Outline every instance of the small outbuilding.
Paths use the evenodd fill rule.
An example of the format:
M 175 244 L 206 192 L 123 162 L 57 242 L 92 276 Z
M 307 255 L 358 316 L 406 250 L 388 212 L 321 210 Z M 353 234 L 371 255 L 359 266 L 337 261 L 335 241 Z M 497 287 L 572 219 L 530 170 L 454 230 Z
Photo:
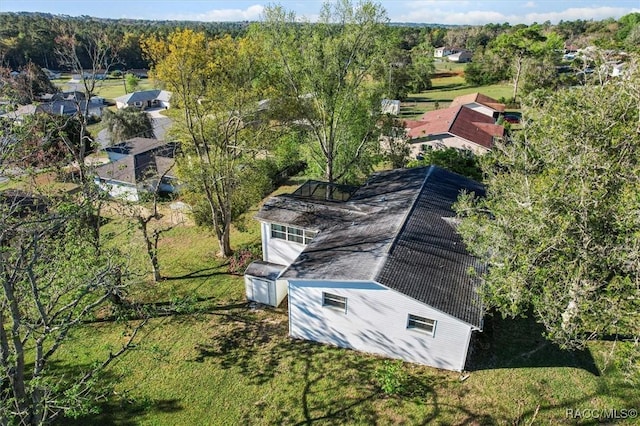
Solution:
M 287 266 L 261 261 L 256 261 L 249 265 L 244 275 L 247 300 L 275 307 L 280 305 L 287 295 L 287 282 L 284 280 L 278 280 L 278 277 Z

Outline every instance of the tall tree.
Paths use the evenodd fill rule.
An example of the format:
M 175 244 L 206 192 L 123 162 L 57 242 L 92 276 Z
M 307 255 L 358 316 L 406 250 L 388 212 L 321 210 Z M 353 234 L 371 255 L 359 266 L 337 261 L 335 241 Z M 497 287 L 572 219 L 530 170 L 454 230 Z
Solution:
M 95 90 L 107 74 L 112 66 L 119 61 L 118 56 L 118 41 L 112 38 L 107 34 L 97 29 L 79 34 L 74 26 L 67 25 L 61 35 L 56 38 L 56 53 L 60 62 L 70 69 L 73 73 L 79 76 L 78 88 L 85 93 L 85 100 L 77 99 L 76 104 L 77 113 L 72 117 L 81 123 L 81 141 L 88 141 L 92 146 L 93 142 L 87 130 L 91 98 L 95 95 Z M 89 152 L 85 148 L 87 143 L 76 143 L 68 147 L 73 156 L 78 168 L 80 180 L 86 190 L 92 177 L 87 173 L 84 159 Z
M 385 48 L 384 25 L 387 21 L 386 12 L 378 5 L 367 1 L 354 6 L 347 0 L 324 3 L 316 24 L 297 24 L 295 14 L 284 10 L 280 7 L 268 7 L 265 11 L 265 21 L 260 33 L 264 35 L 282 72 L 282 95 L 289 110 L 295 112 L 291 116 L 291 122 L 305 127 L 311 141 L 310 148 L 311 165 L 315 165 L 329 182 L 353 180 L 363 173 L 368 173 L 374 161 L 373 153 L 378 149 L 376 122 L 379 115 L 383 84 L 378 85 L 371 81 L 371 72 L 374 65 L 380 62 Z
M 121 347 L 116 349 L 100 362 L 77 373 L 63 372 L 50 363 L 55 354 L 65 345 L 73 331 L 104 309 L 115 295 L 123 292 L 128 282 L 123 256 L 113 250 L 96 251 L 91 241 L 84 237 L 81 210 L 87 206 L 17 192 L 3 192 L 0 200 L 0 424 L 38 425 L 50 423 L 62 415 L 81 415 L 89 412 L 98 373 L 130 347 L 137 333 L 137 327 Z
M 148 114 L 133 108 L 125 108 L 114 111 L 105 109 L 103 113 L 103 120 L 107 126 L 112 143 L 117 143 L 135 137 L 155 138 L 152 121 Z
M 510 316 L 532 314 L 545 327 L 548 338 L 566 347 L 582 346 L 590 337 L 606 334 L 634 336 L 637 347 L 640 340 L 640 220 L 640 140 L 638 136 L 640 117 L 640 73 L 635 61 L 632 76 L 624 79 L 612 79 L 604 84 L 563 90 L 548 96 L 540 104 L 524 110 L 530 118 L 519 137 L 495 150 L 495 162 L 485 167 L 488 191 L 486 198 L 475 200 L 465 197 L 458 204 L 458 213 L 464 218 L 459 228 L 469 249 L 488 263 L 481 294 L 486 305 Z
M 255 38 L 232 39 L 228 37 L 210 40 L 202 33 L 185 30 L 172 33 L 167 39 L 151 38 L 145 41 L 145 50 L 154 63 L 154 76 L 165 83 L 182 114 L 174 123 L 173 133 L 182 143 L 183 155 L 178 158 L 177 172 L 184 185 L 182 192 L 191 203 L 200 223 L 205 224 L 213 230 L 218 240 L 221 254 L 226 257 L 232 254 L 230 236 L 232 220 L 242 211 L 240 201 L 251 199 L 252 191 L 244 192 L 253 185 L 247 174 L 261 149 L 264 134 L 268 123 L 259 116 L 259 100 L 268 97 L 267 61 L 265 53 Z
M 517 94 L 520 80 L 526 60 L 529 58 L 538 59 L 560 52 L 563 46 L 563 42 L 559 36 L 555 33 L 543 34 L 542 29 L 539 25 L 535 24 L 528 27 L 524 27 L 518 28 L 511 32 L 501 34 L 490 44 L 490 48 L 504 58 L 509 58 L 511 62 L 513 85 L 513 98 L 515 101 Z

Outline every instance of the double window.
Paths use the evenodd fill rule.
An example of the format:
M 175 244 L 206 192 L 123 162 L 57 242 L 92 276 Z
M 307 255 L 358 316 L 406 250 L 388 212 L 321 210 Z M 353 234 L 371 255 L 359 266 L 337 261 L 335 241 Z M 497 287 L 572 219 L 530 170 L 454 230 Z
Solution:
M 283 225 L 271 224 L 271 237 L 285 240 L 303 244 L 308 244 L 317 234 L 317 232 Z
M 435 320 L 426 318 L 411 314 L 408 315 L 407 329 L 415 329 L 423 331 L 431 335 L 435 334 L 434 333 L 436 321 Z
M 337 295 L 330 293 L 323 292 L 323 306 L 332 308 L 346 312 L 347 304 L 347 298 Z

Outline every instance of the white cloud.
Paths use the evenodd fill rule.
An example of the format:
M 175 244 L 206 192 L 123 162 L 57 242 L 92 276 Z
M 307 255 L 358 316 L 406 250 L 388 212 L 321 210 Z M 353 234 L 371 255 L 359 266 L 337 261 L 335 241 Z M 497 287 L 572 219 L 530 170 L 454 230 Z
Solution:
M 524 6 L 526 8 L 532 8 L 536 7 L 536 3 L 532 1 L 527 2 Z
M 264 10 L 264 6 L 256 4 L 248 7 L 245 9 L 215 9 L 200 13 L 175 14 L 165 19 L 176 20 L 199 21 L 207 22 L 234 21 L 255 21 L 259 20 Z
M 416 9 L 391 17 L 392 22 L 417 22 L 459 25 L 477 25 L 491 23 L 502 23 L 507 22 L 513 25 L 521 23 L 528 24 L 535 22 L 542 23 L 548 21 L 556 23 L 562 20 L 567 21 L 580 20 L 601 20 L 612 17 L 617 18 L 632 12 L 640 12 L 640 8 L 619 8 L 602 6 L 604 7 L 578 8 L 569 8 L 563 11 L 554 12 L 516 14 L 506 14 L 501 12 L 476 10 L 455 12 L 434 8 L 424 8 Z M 435 5 L 436 2 L 421 2 Z

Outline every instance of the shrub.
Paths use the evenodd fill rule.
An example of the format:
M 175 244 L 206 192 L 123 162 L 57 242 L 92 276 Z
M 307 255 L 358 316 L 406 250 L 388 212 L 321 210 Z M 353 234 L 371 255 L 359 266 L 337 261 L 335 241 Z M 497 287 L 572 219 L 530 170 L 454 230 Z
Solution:
M 405 387 L 407 379 L 407 375 L 403 367 L 403 362 L 399 360 L 391 361 L 385 360 L 380 367 L 377 368 L 374 373 L 375 379 L 378 385 L 383 392 L 388 395 L 396 395 L 401 393 Z

